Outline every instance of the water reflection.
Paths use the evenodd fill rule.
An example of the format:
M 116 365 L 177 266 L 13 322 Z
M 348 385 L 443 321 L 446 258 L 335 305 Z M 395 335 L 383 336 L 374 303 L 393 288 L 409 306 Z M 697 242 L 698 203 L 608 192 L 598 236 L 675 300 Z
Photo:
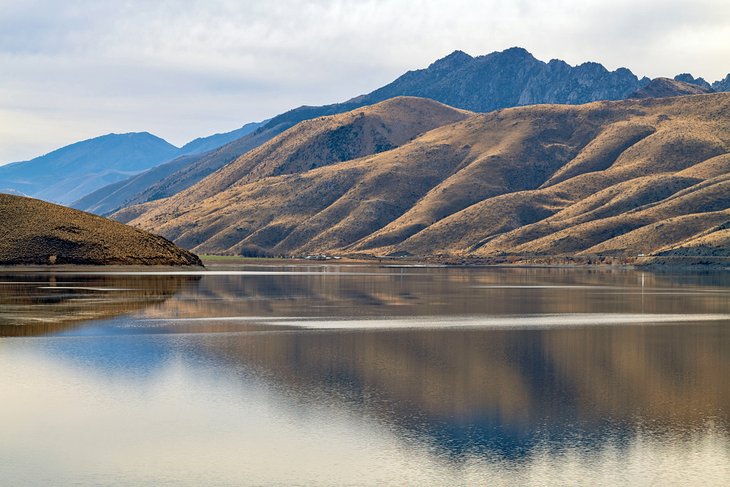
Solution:
M 478 269 L 345 267 L 329 266 L 278 268 L 279 272 L 289 270 L 288 274 L 227 275 L 203 276 L 197 287 L 185 289 L 172 300 L 146 310 L 145 317 L 166 320 L 173 326 L 172 318 L 201 318 L 214 325 L 212 318 L 240 318 L 240 324 L 253 318 L 320 318 L 331 319 L 400 317 L 511 316 L 573 314 L 654 314 L 675 315 L 730 314 L 730 277 L 724 273 L 698 274 L 656 274 L 625 271 L 558 269 Z M 262 270 L 252 267 L 251 272 Z
M 358 333 L 335 332 L 317 333 L 284 333 L 206 340 L 207 351 L 232 363 L 253 367 L 299 393 L 326 387 L 333 396 L 355 398 L 379 417 L 433 438 L 434 444 L 456 455 L 477 449 L 513 458 L 527 454 L 539 443 L 547 440 L 562 443 L 581 438 L 583 446 L 593 448 L 605 438 L 615 442 L 617 434 L 643 428 L 691 433 L 711 419 L 717 428 L 729 429 L 730 384 L 726 374 L 730 367 L 730 335 L 727 324 L 690 326 L 612 327 L 562 330 L 489 330 Z
M 304 273 L 209 275 L 182 281 L 135 309 L 77 326 L 57 329 L 43 340 L 0 339 L 0 383 L 10 398 L 0 404 L 0 416 L 14 419 L 0 426 L 0 458 L 11 459 L 0 470 L 7 478 L 23 480 L 37 468 L 63 483 L 194 484 L 212 479 L 221 484 L 390 485 L 503 485 L 688 484 L 723 485 L 730 476 L 730 323 L 730 283 L 726 274 L 664 274 L 544 269 L 398 269 L 323 267 L 321 274 L 309 266 Z M 133 276 L 137 283 L 70 279 L 56 289 L 75 287 L 91 303 L 100 296 L 88 289 L 162 289 L 166 286 L 145 276 Z M 32 427 L 44 408 L 33 405 L 33 397 L 57 404 L 58 418 L 45 422 L 45 431 Z M 571 318 L 569 325 L 536 326 L 532 319 L 546 315 Z M 90 456 L 97 462 L 77 463 L 60 453 L 70 445 L 78 457 Z M 413 326 L 374 329 L 371 324 L 406 322 Z M 649 323 L 627 324 L 622 316 L 643 316 Z M 29 447 L 45 466 L 18 454 Z M 493 325 L 496 318 L 513 320 L 508 328 Z M 83 473 L 59 472 L 53 461 Z M 58 445 L 46 443 L 48 430 L 60 439 Z M 439 322 L 465 325 L 439 328 Z M 315 329 L 305 327 L 314 322 L 326 324 Z M 80 429 L 85 442 L 75 441 Z
M 69 273 L 48 273 L 34 274 L 26 273 L 0 273 L 0 336 L 27 336 L 46 335 L 72 329 L 94 320 L 142 310 L 153 304 L 163 302 L 188 284 L 195 282 L 198 278 L 184 275 L 150 276 L 77 275 Z

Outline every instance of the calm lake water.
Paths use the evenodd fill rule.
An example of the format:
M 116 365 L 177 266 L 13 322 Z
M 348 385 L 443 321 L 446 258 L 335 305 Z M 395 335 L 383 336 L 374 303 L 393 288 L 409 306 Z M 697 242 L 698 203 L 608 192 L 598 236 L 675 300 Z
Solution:
M 729 273 L 680 274 L 578 269 L 473 269 L 318 266 L 212 267 L 210 271 L 186 273 L 1 273 L 0 282 L 0 485 L 17 485 L 728 485 L 730 481 L 730 279 Z

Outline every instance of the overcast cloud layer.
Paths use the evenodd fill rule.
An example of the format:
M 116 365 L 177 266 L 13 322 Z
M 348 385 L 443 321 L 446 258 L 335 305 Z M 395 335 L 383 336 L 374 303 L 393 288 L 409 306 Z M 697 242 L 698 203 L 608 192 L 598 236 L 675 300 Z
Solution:
M 179 145 L 195 137 L 233 129 L 303 104 L 315 105 L 340 101 L 381 86 L 408 70 L 422 67 L 458 48 L 474 56 L 522 45 L 540 59 L 560 58 L 574 65 L 589 60 L 603 63 L 609 69 L 626 66 L 639 76 L 671 76 L 688 71 L 711 82 L 723 78 L 730 70 L 730 3 L 726 0 L 515 0 L 511 1 L 459 0 L 351 0 L 277 1 L 191 0 L 172 1 L 0 0 L 0 163 L 31 158 L 72 142 L 111 132 L 149 131 Z

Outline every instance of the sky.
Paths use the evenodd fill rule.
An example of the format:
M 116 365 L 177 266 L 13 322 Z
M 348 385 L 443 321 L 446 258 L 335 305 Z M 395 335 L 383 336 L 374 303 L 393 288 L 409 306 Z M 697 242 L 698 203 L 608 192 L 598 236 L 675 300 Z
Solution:
M 343 101 L 386 84 L 408 70 L 421 68 L 457 49 L 475 56 L 516 46 L 524 47 L 544 62 L 557 57 L 573 65 L 588 61 L 600 62 L 610 69 L 626 66 L 639 76 L 670 76 L 687 71 L 711 82 L 725 77 L 730 71 L 730 0 L 445 0 L 278 0 L 256 1 L 226 0 L 0 0 L 0 164 L 29 159 L 70 143 L 108 133 L 149 131 L 179 146 L 196 137 L 233 130 L 248 122 L 258 121 L 303 104 L 314 105 Z

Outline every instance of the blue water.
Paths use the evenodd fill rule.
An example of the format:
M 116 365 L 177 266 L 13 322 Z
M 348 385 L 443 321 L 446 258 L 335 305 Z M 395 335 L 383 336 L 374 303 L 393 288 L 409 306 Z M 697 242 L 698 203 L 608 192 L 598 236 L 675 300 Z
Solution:
M 730 480 L 730 279 L 723 273 L 690 274 L 568 269 L 473 269 L 316 266 L 297 267 L 219 267 L 208 273 L 87 273 L 1 274 L 0 280 L 0 430 L 0 484 L 13 485 L 727 485 Z

